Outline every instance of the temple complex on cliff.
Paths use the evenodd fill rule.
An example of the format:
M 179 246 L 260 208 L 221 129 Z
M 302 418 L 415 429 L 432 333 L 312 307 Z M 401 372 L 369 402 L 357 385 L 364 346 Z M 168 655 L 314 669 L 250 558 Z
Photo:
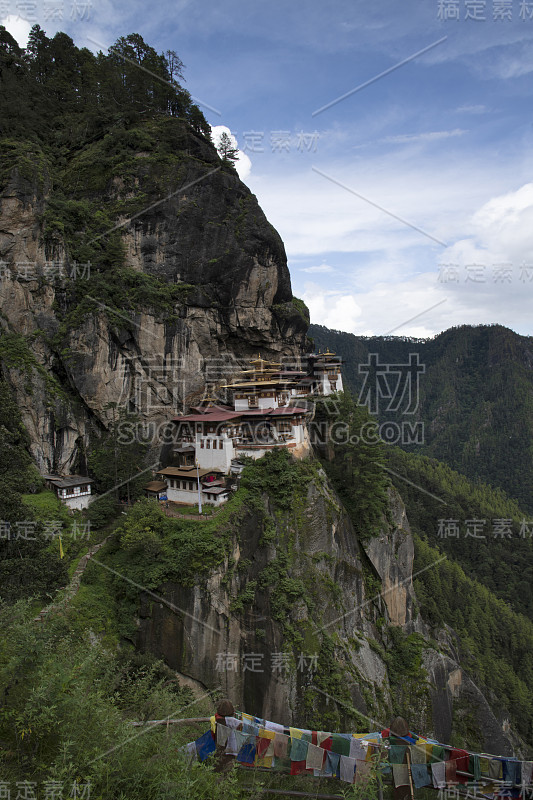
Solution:
M 327 396 L 343 390 L 340 359 L 333 353 L 327 351 L 307 356 L 307 370 L 286 369 L 280 363 L 267 361 L 259 356 L 250 363 L 250 367 L 237 374 L 234 380 L 216 388 L 229 396 L 230 403 L 222 403 L 210 396 L 205 397 L 200 404 L 192 408 L 190 414 L 173 417 L 172 422 L 175 427 L 173 456 L 177 466 L 168 466 L 155 473 L 156 480 L 146 487 L 151 496 L 165 496 L 170 501 L 195 503 L 200 491 L 204 496 L 204 502 L 218 505 L 229 497 L 222 477 L 239 472 L 238 458 L 244 456 L 260 458 L 272 449 L 282 447 L 289 449 L 295 457 L 302 458 L 310 452 L 308 424 L 313 412 L 312 398 L 318 396 Z

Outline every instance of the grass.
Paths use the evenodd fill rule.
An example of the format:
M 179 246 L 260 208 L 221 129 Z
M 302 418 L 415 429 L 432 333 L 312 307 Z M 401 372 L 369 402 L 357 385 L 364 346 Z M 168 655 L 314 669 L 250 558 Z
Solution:
M 61 503 L 54 491 L 46 489 L 36 494 L 23 494 L 22 499 L 25 505 L 26 505 L 36 512 L 37 516 L 41 519 L 49 520 L 54 519 L 60 519 L 64 520 L 68 513 L 65 508 Z
M 193 505 L 189 506 L 172 506 L 172 510 L 173 514 L 188 515 L 199 515 L 199 509 L 198 505 Z M 202 506 L 202 516 L 211 516 L 215 511 L 215 506 Z

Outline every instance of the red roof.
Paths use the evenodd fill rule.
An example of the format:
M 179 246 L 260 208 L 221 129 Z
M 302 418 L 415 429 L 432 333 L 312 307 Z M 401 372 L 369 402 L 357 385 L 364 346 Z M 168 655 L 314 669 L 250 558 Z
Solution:
M 239 413 L 245 416 L 257 416 L 264 417 L 278 415 L 285 416 L 289 416 L 297 414 L 305 414 L 307 409 L 290 407 L 281 407 L 279 408 L 273 408 L 250 410 L 245 410 Z
M 212 411 L 206 411 L 206 413 L 189 415 L 174 417 L 171 421 L 178 422 L 220 422 L 238 418 L 241 414 L 241 412 L 218 410 Z
M 219 408 L 215 410 L 209 410 L 205 413 L 174 417 L 172 421 L 178 423 L 198 422 L 203 423 L 210 423 L 223 422 L 238 419 L 242 417 L 255 417 L 280 416 L 289 416 L 308 413 L 305 408 L 295 407 L 280 407 L 278 408 L 249 409 L 238 411 L 227 411 Z
M 272 415 L 287 415 L 304 414 L 309 413 L 306 408 L 294 407 L 285 408 L 281 407 L 272 410 Z

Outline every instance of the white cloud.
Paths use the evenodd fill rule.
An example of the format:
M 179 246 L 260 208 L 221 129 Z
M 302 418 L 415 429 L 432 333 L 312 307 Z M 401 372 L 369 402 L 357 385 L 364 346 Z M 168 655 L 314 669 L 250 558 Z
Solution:
M 317 286 L 310 283 L 303 299 L 309 308 L 311 321 L 333 329 L 354 332 L 357 327 L 357 321 L 361 316 L 362 310 L 353 296 L 332 292 L 325 292 Z
M 0 20 L 0 24 L 4 26 L 9 33 L 15 38 L 20 47 L 25 48 L 32 25 L 33 24 L 19 16 L 12 14 Z
M 252 175 L 249 183 L 267 216 L 283 237 L 290 259 L 305 255 L 328 262 L 332 253 L 353 253 L 355 263 L 358 255 L 380 254 L 382 260 L 397 260 L 402 252 L 416 249 L 425 261 L 418 264 L 418 271 L 435 263 L 435 253 L 445 248 L 393 215 L 445 243 L 450 243 L 471 233 L 470 220 L 474 211 L 492 196 L 506 189 L 509 184 L 509 166 L 506 159 L 495 160 L 487 170 L 487 153 L 476 155 L 466 151 L 448 159 L 445 152 L 437 158 L 416 156 L 396 150 L 375 155 L 347 156 L 341 161 L 317 165 L 327 177 L 307 169 Z
M 421 275 L 409 280 L 378 284 L 365 293 L 324 292 L 318 285 L 308 284 L 302 298 L 310 308 L 311 322 L 335 329 L 366 336 L 384 335 L 409 336 L 420 338 L 430 337 L 454 325 L 467 324 L 505 323 L 494 309 L 494 316 L 488 316 L 487 304 L 483 298 L 453 296 L 447 285 L 439 283 L 435 272 Z
M 404 270 L 389 269 L 385 280 L 386 269 L 378 270 L 380 283 L 368 282 L 366 291 L 358 291 L 345 287 L 324 289 L 316 283 L 307 283 L 302 297 L 311 310 L 311 322 L 362 335 L 376 335 L 389 333 L 419 337 L 431 336 L 454 325 L 500 323 L 520 333 L 531 334 L 531 309 L 533 292 L 533 184 L 526 184 L 514 191 L 495 196 L 480 206 L 469 218 L 471 235 L 458 240 L 438 256 L 433 269 L 427 269 L 419 274 L 407 275 Z M 457 279 L 450 277 L 449 266 Z
M 315 274 L 322 273 L 330 273 L 335 271 L 333 267 L 329 265 L 325 264 L 318 265 L 300 269 L 302 272 Z
M 240 179 L 243 180 L 250 175 L 252 163 L 247 154 L 240 150 L 238 150 L 238 158 L 235 164 L 236 169 Z M 211 126 L 211 133 L 213 141 L 216 147 L 218 147 L 222 134 L 225 133 L 230 137 L 233 147 L 238 149 L 238 143 L 236 138 L 228 127 L 223 125 Z
M 444 259 L 450 263 L 456 262 L 462 265 L 475 263 L 484 264 L 488 267 L 498 263 L 511 263 L 518 268 L 521 263 L 531 263 L 533 250 L 533 183 L 528 183 L 516 190 L 494 197 L 482 205 L 472 216 L 471 223 L 472 235 L 460 239 L 444 253 Z
M 515 43 L 512 47 L 501 48 L 492 54 L 492 58 L 490 62 L 485 65 L 486 77 L 496 77 L 502 79 L 512 79 L 529 74 L 533 71 L 533 55 L 531 52 L 531 43 L 530 41 Z
M 426 132 L 418 134 L 407 134 L 387 137 L 382 141 L 392 143 L 430 142 L 453 137 L 460 136 L 468 132 L 462 129 L 456 128 L 456 129 L 445 131 Z
M 489 110 L 487 106 L 480 104 L 465 104 L 454 110 L 458 113 L 481 114 L 488 112 Z

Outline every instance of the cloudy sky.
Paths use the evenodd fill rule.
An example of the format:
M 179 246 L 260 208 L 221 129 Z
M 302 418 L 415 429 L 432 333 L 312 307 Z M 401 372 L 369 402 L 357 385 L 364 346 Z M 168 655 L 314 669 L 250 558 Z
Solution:
M 2 22 L 22 42 L 32 22 L 38 21 L 49 35 L 64 29 L 79 45 L 102 50 L 119 36 L 138 31 L 157 50 L 175 49 L 186 65 L 186 85 L 215 129 L 225 126 L 234 136 L 243 154 L 239 171 L 285 242 L 295 293 L 309 304 L 313 322 L 356 333 L 429 336 L 457 324 L 502 323 L 523 334 L 533 334 L 533 113 L 533 0 L 383 0 L 373 4 L 359 0 L 224 0 L 177 0 L 154 3 L 98 0 L 0 0 Z

